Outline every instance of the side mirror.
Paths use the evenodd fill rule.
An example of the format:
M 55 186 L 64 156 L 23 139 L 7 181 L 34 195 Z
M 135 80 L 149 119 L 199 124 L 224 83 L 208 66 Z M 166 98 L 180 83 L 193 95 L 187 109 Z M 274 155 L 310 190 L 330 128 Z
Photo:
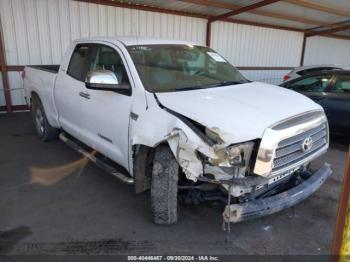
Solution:
M 90 71 L 87 75 L 86 79 L 85 84 L 88 89 L 100 90 L 113 91 L 120 93 L 127 94 L 129 94 L 131 90 L 129 84 L 120 84 L 116 76 L 112 71 L 108 70 L 97 70 L 95 71 Z

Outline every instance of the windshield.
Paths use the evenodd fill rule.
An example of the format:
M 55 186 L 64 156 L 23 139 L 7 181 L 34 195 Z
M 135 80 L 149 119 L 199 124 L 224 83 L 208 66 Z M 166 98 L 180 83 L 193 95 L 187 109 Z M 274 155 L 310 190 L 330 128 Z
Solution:
M 222 86 L 227 85 L 239 84 L 249 82 L 236 69 L 217 53 L 207 47 L 186 45 L 138 45 L 126 47 L 130 54 L 136 67 L 142 82 L 146 89 L 151 92 L 167 92 L 183 90 L 189 90 Z

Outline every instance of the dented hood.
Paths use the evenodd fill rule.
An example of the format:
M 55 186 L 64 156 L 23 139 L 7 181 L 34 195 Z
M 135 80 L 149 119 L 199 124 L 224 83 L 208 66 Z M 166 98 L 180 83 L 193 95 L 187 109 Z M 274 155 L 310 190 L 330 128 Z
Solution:
M 251 82 L 251 83 L 195 90 L 160 93 L 156 94 L 162 105 L 187 117 L 211 129 L 218 130 L 229 143 L 234 143 L 246 141 L 262 137 L 264 130 L 268 127 L 282 120 L 307 111 L 316 110 L 322 110 L 320 106 L 305 96 L 281 87 L 258 82 Z

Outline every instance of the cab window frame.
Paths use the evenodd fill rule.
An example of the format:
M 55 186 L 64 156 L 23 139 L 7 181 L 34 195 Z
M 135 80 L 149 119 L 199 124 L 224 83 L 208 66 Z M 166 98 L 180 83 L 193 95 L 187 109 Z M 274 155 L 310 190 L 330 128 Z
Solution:
M 74 54 L 78 48 L 85 47 L 85 46 L 89 48 L 89 52 L 88 56 L 87 61 L 90 61 L 91 57 L 91 46 L 95 45 L 93 44 L 95 43 L 77 43 L 74 48 L 71 54 L 69 62 L 67 67 L 66 74 L 73 78 L 74 79 L 80 82 L 81 82 L 85 83 L 85 79 L 83 80 L 70 73 L 70 67 L 71 67 Z M 87 72 L 88 72 L 87 70 L 85 77 L 86 79 Z
M 122 82 L 118 84 L 129 84 L 131 88 L 131 75 L 128 71 L 128 68 L 127 63 L 125 57 L 123 57 L 123 53 L 121 51 L 117 50 L 118 48 L 114 46 L 109 45 L 100 43 L 93 43 L 94 47 L 93 48 L 93 52 L 91 53 L 95 54 L 95 50 L 100 47 L 105 47 L 112 50 L 114 52 L 119 56 L 122 62 L 123 68 L 124 66 L 125 73 L 127 77 L 128 82 Z M 90 62 L 92 62 L 91 57 L 90 58 Z M 116 73 L 112 71 L 114 74 Z M 117 75 L 116 76 L 117 78 Z
M 73 57 L 74 54 L 77 49 L 81 47 L 86 46 L 90 48 L 89 52 L 89 56 L 87 59 L 89 63 L 91 63 L 92 59 L 92 55 L 94 54 L 94 50 L 96 50 L 99 46 L 103 46 L 111 49 L 118 54 L 122 62 L 128 79 L 128 83 L 130 86 L 130 94 L 132 89 L 132 84 L 131 84 L 133 81 L 132 77 L 130 73 L 130 69 L 127 63 L 127 61 L 124 55 L 120 49 L 116 46 L 114 46 L 102 43 L 90 42 L 85 42 L 83 43 L 77 43 L 74 48 L 71 54 L 69 62 L 67 67 L 66 74 L 78 81 L 84 83 L 85 83 L 85 79 L 83 80 L 80 79 L 73 75 L 69 73 L 69 69 L 71 65 Z M 88 66 L 89 70 L 90 68 L 90 64 Z M 86 79 L 86 74 L 85 77 Z

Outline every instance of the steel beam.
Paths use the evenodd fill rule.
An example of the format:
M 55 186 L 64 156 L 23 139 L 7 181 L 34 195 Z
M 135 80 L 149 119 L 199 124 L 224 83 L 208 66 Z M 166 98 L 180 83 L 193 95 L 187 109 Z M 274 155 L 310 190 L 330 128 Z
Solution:
M 2 78 L 4 97 L 5 97 L 6 109 L 8 112 L 12 112 L 12 105 L 10 92 L 8 76 L 7 68 L 6 63 L 5 51 L 3 37 L 3 32 L 1 22 L 0 20 L 0 61 Z

